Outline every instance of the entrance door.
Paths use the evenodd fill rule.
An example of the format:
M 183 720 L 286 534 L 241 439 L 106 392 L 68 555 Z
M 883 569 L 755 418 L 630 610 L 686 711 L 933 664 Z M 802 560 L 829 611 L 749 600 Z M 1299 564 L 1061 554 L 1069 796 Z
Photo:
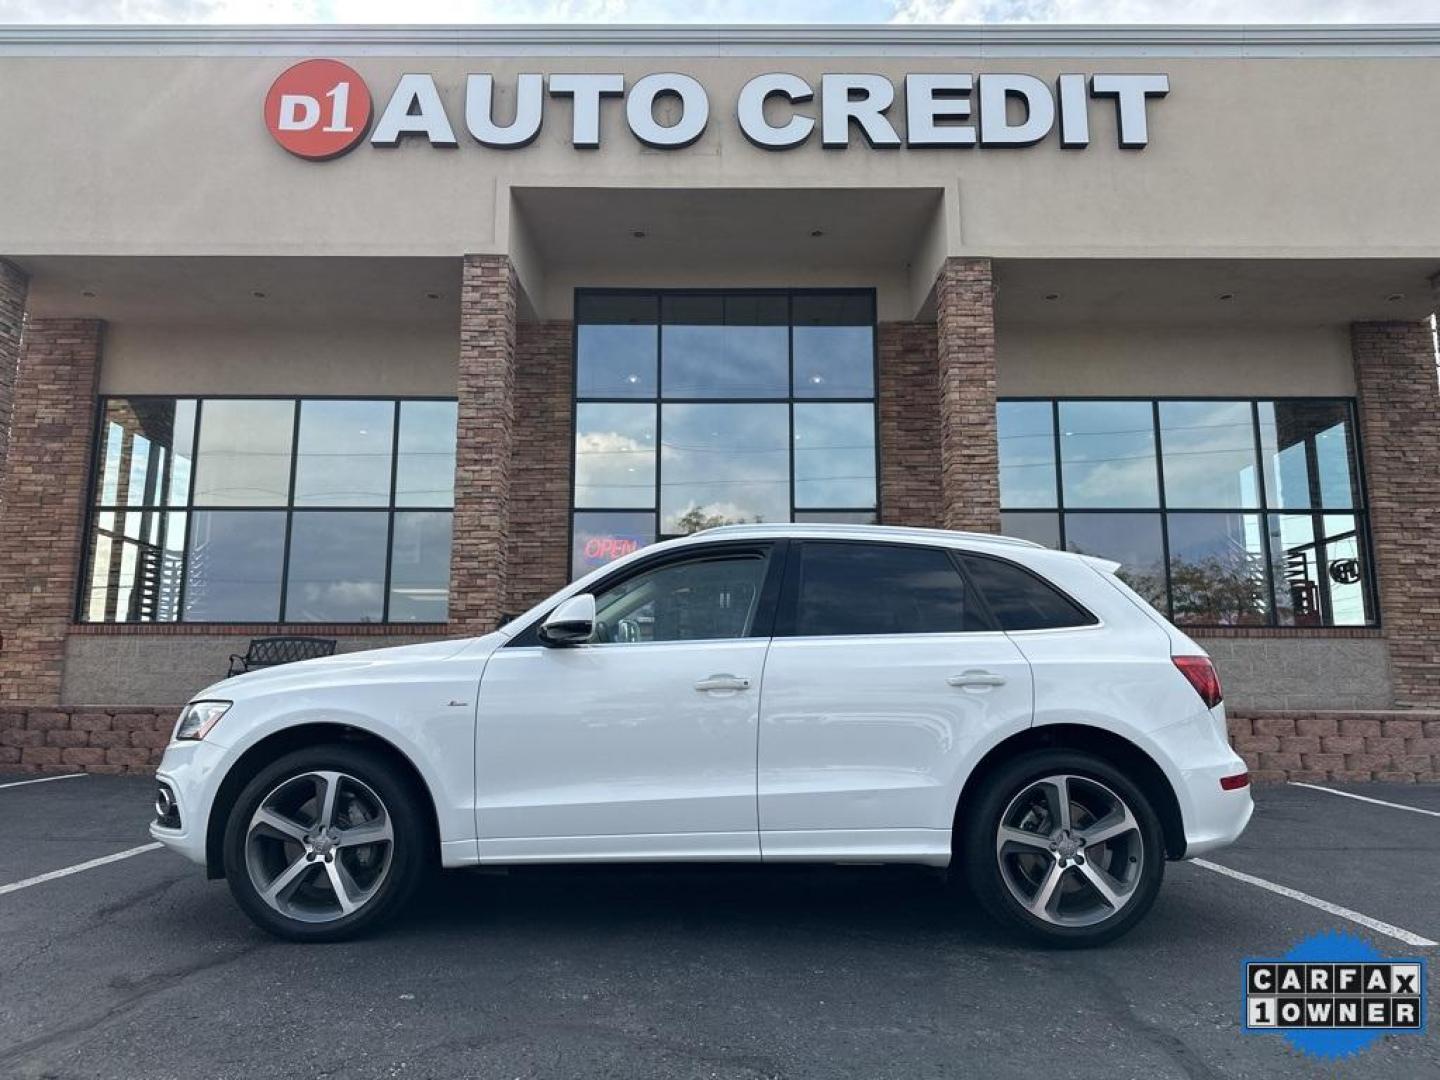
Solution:
M 715 545 L 655 556 L 596 587 L 597 629 L 589 644 L 555 649 L 520 638 L 490 659 L 480 690 L 476 762 L 478 823 L 481 858 L 757 858 L 756 739 L 759 695 L 778 576 L 770 544 Z

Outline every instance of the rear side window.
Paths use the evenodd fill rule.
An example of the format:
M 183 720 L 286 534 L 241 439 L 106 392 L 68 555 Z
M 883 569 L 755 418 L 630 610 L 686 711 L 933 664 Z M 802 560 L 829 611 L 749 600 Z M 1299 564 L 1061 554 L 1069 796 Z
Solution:
M 933 548 L 857 543 L 806 543 L 799 546 L 794 633 L 799 636 L 916 634 L 983 630 L 991 629 L 965 581 L 945 551 Z
M 1008 631 L 1063 628 L 1094 624 L 1098 620 L 1035 574 L 1014 564 L 999 560 L 974 556 L 964 556 L 963 560 L 967 571 L 1001 628 Z

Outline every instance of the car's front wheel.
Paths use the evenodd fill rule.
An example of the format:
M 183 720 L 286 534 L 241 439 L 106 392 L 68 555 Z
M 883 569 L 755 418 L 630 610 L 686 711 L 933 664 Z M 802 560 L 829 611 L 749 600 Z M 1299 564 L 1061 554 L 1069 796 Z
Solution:
M 223 840 L 226 879 L 237 902 L 258 926 L 280 937 L 300 941 L 331 941 L 352 937 L 376 927 L 403 907 L 421 878 L 428 858 L 427 832 L 420 794 L 408 778 L 382 757 L 357 747 L 337 744 L 312 747 L 289 753 L 262 769 L 242 791 L 231 810 Z
M 960 855 L 970 888 L 983 907 L 1001 923 L 1039 942 L 1064 947 L 1082 947 L 1110 941 L 1132 928 L 1153 904 L 1163 876 L 1165 853 L 1161 823 L 1142 791 L 1108 761 L 1079 751 L 1043 750 L 1017 757 L 994 772 L 960 824 Z

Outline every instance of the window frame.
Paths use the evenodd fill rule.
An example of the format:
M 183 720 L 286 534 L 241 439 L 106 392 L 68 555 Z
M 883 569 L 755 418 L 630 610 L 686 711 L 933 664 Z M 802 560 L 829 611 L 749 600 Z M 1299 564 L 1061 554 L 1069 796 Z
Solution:
M 407 402 L 459 403 L 455 395 L 200 393 L 107 393 L 96 395 L 85 496 L 80 573 L 75 590 L 72 621 L 79 625 L 113 627 L 196 626 L 225 627 L 255 625 L 280 626 L 432 627 L 448 625 L 449 621 L 389 621 L 394 554 L 395 516 L 399 513 L 430 513 L 451 515 L 453 544 L 454 498 L 448 506 L 395 504 L 400 451 L 399 442 L 402 407 Z M 93 620 L 87 617 L 93 570 L 92 541 L 98 534 L 99 515 L 109 512 L 119 516 L 128 513 L 182 514 L 186 516 L 184 555 L 176 602 L 177 614 L 183 617 L 191 542 L 190 517 L 198 512 L 280 512 L 286 515 L 278 610 L 275 620 L 188 620 L 181 617 L 168 621 Z M 327 621 L 295 621 L 285 619 L 291 560 L 291 545 L 294 515 L 315 512 L 386 514 L 386 539 L 381 618 L 374 622 Z M 393 405 L 389 489 L 386 506 L 296 506 L 294 499 L 299 456 L 299 432 L 305 401 L 386 402 Z M 274 505 L 198 504 L 193 503 L 198 472 L 197 455 L 205 401 L 285 401 L 293 404 L 288 473 L 287 503 Z M 150 400 L 163 401 L 194 400 L 196 406 L 190 453 L 188 488 L 183 503 L 125 506 L 100 503 L 102 450 L 110 401 Z M 167 470 L 173 469 L 175 447 L 167 449 Z M 126 540 L 118 527 L 112 534 L 112 540 Z M 164 494 L 169 497 L 168 478 Z
M 569 474 L 565 544 L 568 574 L 574 575 L 573 557 L 577 515 L 588 513 L 631 513 L 652 515 L 652 545 L 685 535 L 662 532 L 662 486 L 663 414 L 665 405 L 778 405 L 786 408 L 788 423 L 788 521 L 765 524 L 794 523 L 797 514 L 873 513 L 875 522 L 883 521 L 882 452 L 880 422 L 880 352 L 877 290 L 868 287 L 740 288 L 705 287 L 701 288 L 576 287 L 573 293 L 575 317 L 572 324 L 569 432 Z M 664 393 L 664 297 L 782 296 L 786 297 L 789 387 L 787 395 L 766 397 L 667 397 Z M 849 506 L 797 507 L 794 442 L 796 404 L 868 404 L 872 411 L 874 487 L 874 508 Z M 655 408 L 655 472 L 654 497 L 649 506 L 609 507 L 576 504 L 578 471 L 575 453 L 579 405 L 588 404 L 648 404 Z M 867 397 L 797 397 L 795 393 L 795 298 L 804 296 L 839 296 L 864 298 L 869 301 L 871 340 L 871 395 Z M 583 297 L 656 297 L 656 370 L 654 394 L 642 397 L 580 395 L 579 312 Z
M 1175 623 L 1169 519 L 1171 515 L 1231 515 L 1258 519 L 1268 609 L 1263 623 L 1176 622 L 1182 630 L 1252 630 L 1301 634 L 1339 630 L 1379 630 L 1382 622 L 1370 520 L 1367 475 L 1357 399 L 1353 396 L 1280 394 L 1264 395 L 1011 395 L 997 396 L 996 405 L 1014 402 L 1047 403 L 1051 406 L 1055 492 L 1053 505 L 1006 508 L 1001 499 L 1001 514 L 1055 516 L 1061 551 L 1068 551 L 1060 403 L 1102 401 L 1150 403 L 1159 501 L 1154 506 L 1076 507 L 1067 512 L 1079 514 L 1156 514 L 1160 522 L 1165 597 L 1160 612 Z M 1257 472 L 1257 505 L 1253 507 L 1169 507 L 1164 462 L 1164 433 L 1161 424 L 1161 404 L 1172 402 L 1233 402 L 1249 406 Z M 1269 473 L 1265 459 L 1259 405 L 1263 403 L 1341 404 L 1353 450 L 1351 507 L 1327 507 L 1321 502 L 1306 508 L 1294 509 L 1272 506 Z M 1270 519 L 1283 516 L 1308 516 L 1312 520 L 1317 547 L 1353 536 L 1359 547 L 1363 569 L 1361 580 L 1368 618 L 1362 623 L 1334 624 L 1330 587 L 1321 588 L 1322 622 L 1316 625 L 1281 624 L 1278 620 L 1276 566 L 1270 531 Z M 1355 518 L 1355 532 L 1324 537 L 1324 519 L 1328 516 L 1349 516 Z M 1312 454 L 1306 449 L 1312 487 L 1318 490 L 1318 474 Z
M 759 538 L 707 542 L 654 553 L 606 573 L 585 590 L 568 589 L 531 622 L 516 632 L 503 648 L 552 648 L 539 639 L 539 629 L 552 612 L 567 600 L 587 593 L 595 596 L 644 574 L 674 564 L 703 560 L 717 555 L 732 556 L 758 553 L 768 561 L 749 635 L 743 638 L 690 639 L 678 642 L 585 642 L 584 647 L 690 644 L 709 641 L 740 641 L 773 637 L 791 541 L 787 538 Z

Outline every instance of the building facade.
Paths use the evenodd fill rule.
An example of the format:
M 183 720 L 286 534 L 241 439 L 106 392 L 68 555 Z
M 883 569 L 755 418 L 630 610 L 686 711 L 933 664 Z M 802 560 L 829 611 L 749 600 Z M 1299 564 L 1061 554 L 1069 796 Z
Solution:
M 1226 682 L 1238 745 L 1261 774 L 1433 778 L 1440 765 L 1440 510 L 1440 408 L 1432 318 L 1439 270 L 1440 28 L 657 28 L 0 29 L 0 136 L 11 149 L 0 224 L 0 767 L 144 768 L 166 736 L 173 706 L 217 678 L 252 637 L 278 633 L 335 637 L 343 651 L 486 631 L 587 569 L 654 540 L 727 521 L 842 520 L 1002 531 L 1120 561 L 1131 584 L 1211 650 Z

